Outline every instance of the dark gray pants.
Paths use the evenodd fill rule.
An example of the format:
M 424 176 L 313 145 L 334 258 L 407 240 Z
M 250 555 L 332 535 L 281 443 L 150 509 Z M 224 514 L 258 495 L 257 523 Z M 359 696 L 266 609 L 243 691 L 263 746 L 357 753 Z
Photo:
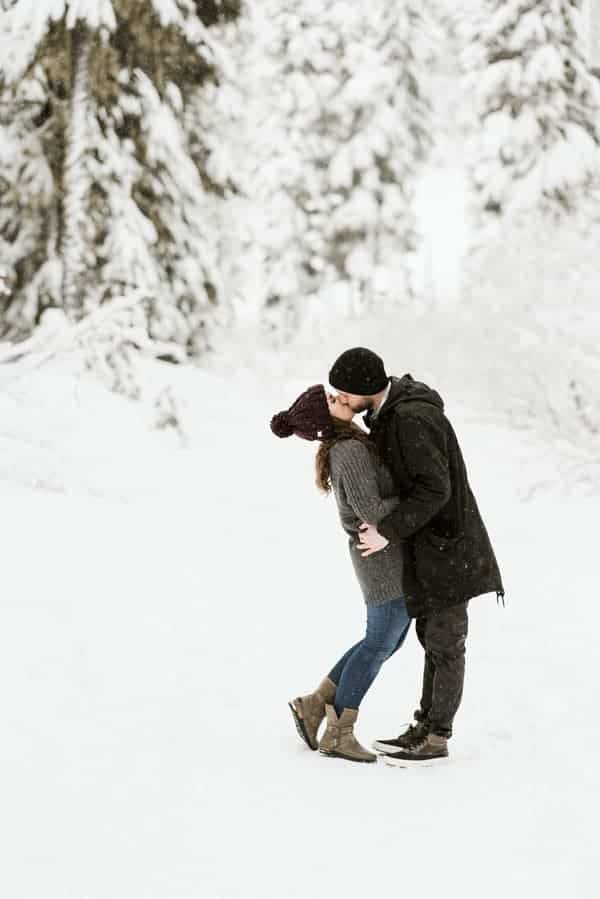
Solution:
M 425 651 L 425 659 L 420 712 L 415 716 L 420 720 L 429 722 L 431 732 L 448 738 L 452 736 L 453 721 L 462 699 L 465 667 L 465 644 L 468 631 L 468 617 L 467 613 L 468 601 L 433 614 L 429 614 L 416 620 L 416 632 L 419 640 Z

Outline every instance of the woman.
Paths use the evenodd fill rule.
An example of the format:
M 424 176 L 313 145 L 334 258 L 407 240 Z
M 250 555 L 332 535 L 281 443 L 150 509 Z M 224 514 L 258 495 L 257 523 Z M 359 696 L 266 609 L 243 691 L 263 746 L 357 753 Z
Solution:
M 400 541 L 387 542 L 384 549 L 374 554 L 362 553 L 357 543 L 362 523 L 376 525 L 397 507 L 391 476 L 377 456 L 368 436 L 352 422 L 353 411 L 326 393 L 322 385 L 316 385 L 304 392 L 288 410 L 275 415 L 271 421 L 271 430 L 279 437 L 299 436 L 304 439 L 321 441 L 316 460 L 317 486 L 325 492 L 334 491 L 342 526 L 348 535 L 351 558 L 366 603 L 367 621 L 365 637 L 345 653 L 313 693 L 296 698 L 289 704 L 299 733 L 309 747 L 325 754 L 359 762 L 375 762 L 377 757 L 362 747 L 355 737 L 353 731 L 361 701 L 377 675 L 384 661 L 397 651 L 405 639 L 410 623 L 402 593 L 402 554 Z M 322 739 L 318 742 L 318 731 L 325 716 L 328 724 Z

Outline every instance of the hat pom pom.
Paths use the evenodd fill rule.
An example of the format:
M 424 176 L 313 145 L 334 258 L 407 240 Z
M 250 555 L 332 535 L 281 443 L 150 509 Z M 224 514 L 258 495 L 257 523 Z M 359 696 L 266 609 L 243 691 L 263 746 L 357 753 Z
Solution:
M 272 419 L 270 425 L 272 431 L 277 437 L 284 438 L 291 437 L 294 433 L 294 429 L 291 425 L 288 414 L 285 410 L 284 412 L 277 413 Z

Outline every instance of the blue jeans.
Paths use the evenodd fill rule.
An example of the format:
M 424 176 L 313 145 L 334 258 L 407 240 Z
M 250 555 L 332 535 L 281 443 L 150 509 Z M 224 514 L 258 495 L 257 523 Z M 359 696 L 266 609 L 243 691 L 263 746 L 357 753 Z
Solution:
M 338 715 L 346 708 L 358 709 L 361 701 L 376 677 L 383 663 L 401 647 L 409 630 L 410 622 L 404 599 L 400 598 L 375 606 L 367 606 L 367 624 L 365 637 L 348 650 L 329 673 L 329 677 L 336 685 L 335 708 Z

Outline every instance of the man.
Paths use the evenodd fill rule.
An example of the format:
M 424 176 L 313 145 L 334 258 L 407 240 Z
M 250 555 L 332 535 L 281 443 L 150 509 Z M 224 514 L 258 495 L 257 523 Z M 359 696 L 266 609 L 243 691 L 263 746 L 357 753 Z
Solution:
M 417 636 L 426 653 L 420 707 L 415 713 L 415 724 L 395 739 L 375 741 L 374 748 L 386 754 L 386 761 L 400 766 L 427 763 L 448 757 L 447 741 L 452 735 L 453 721 L 462 699 L 465 649 L 468 626 L 467 606 L 470 598 L 490 592 L 505 595 L 494 552 L 467 478 L 467 473 L 456 434 L 444 413 L 444 404 L 438 393 L 406 374 L 403 378 L 387 377 L 382 359 L 370 350 L 359 347 L 344 352 L 335 362 L 329 374 L 330 385 L 337 391 L 340 402 L 349 406 L 354 413 L 367 412 L 364 420 L 383 460 L 388 464 L 402 505 L 376 528 L 365 525 L 362 530 L 361 545 L 366 555 L 382 550 L 394 535 L 401 537 L 404 556 L 404 592 L 409 615 L 415 618 Z

